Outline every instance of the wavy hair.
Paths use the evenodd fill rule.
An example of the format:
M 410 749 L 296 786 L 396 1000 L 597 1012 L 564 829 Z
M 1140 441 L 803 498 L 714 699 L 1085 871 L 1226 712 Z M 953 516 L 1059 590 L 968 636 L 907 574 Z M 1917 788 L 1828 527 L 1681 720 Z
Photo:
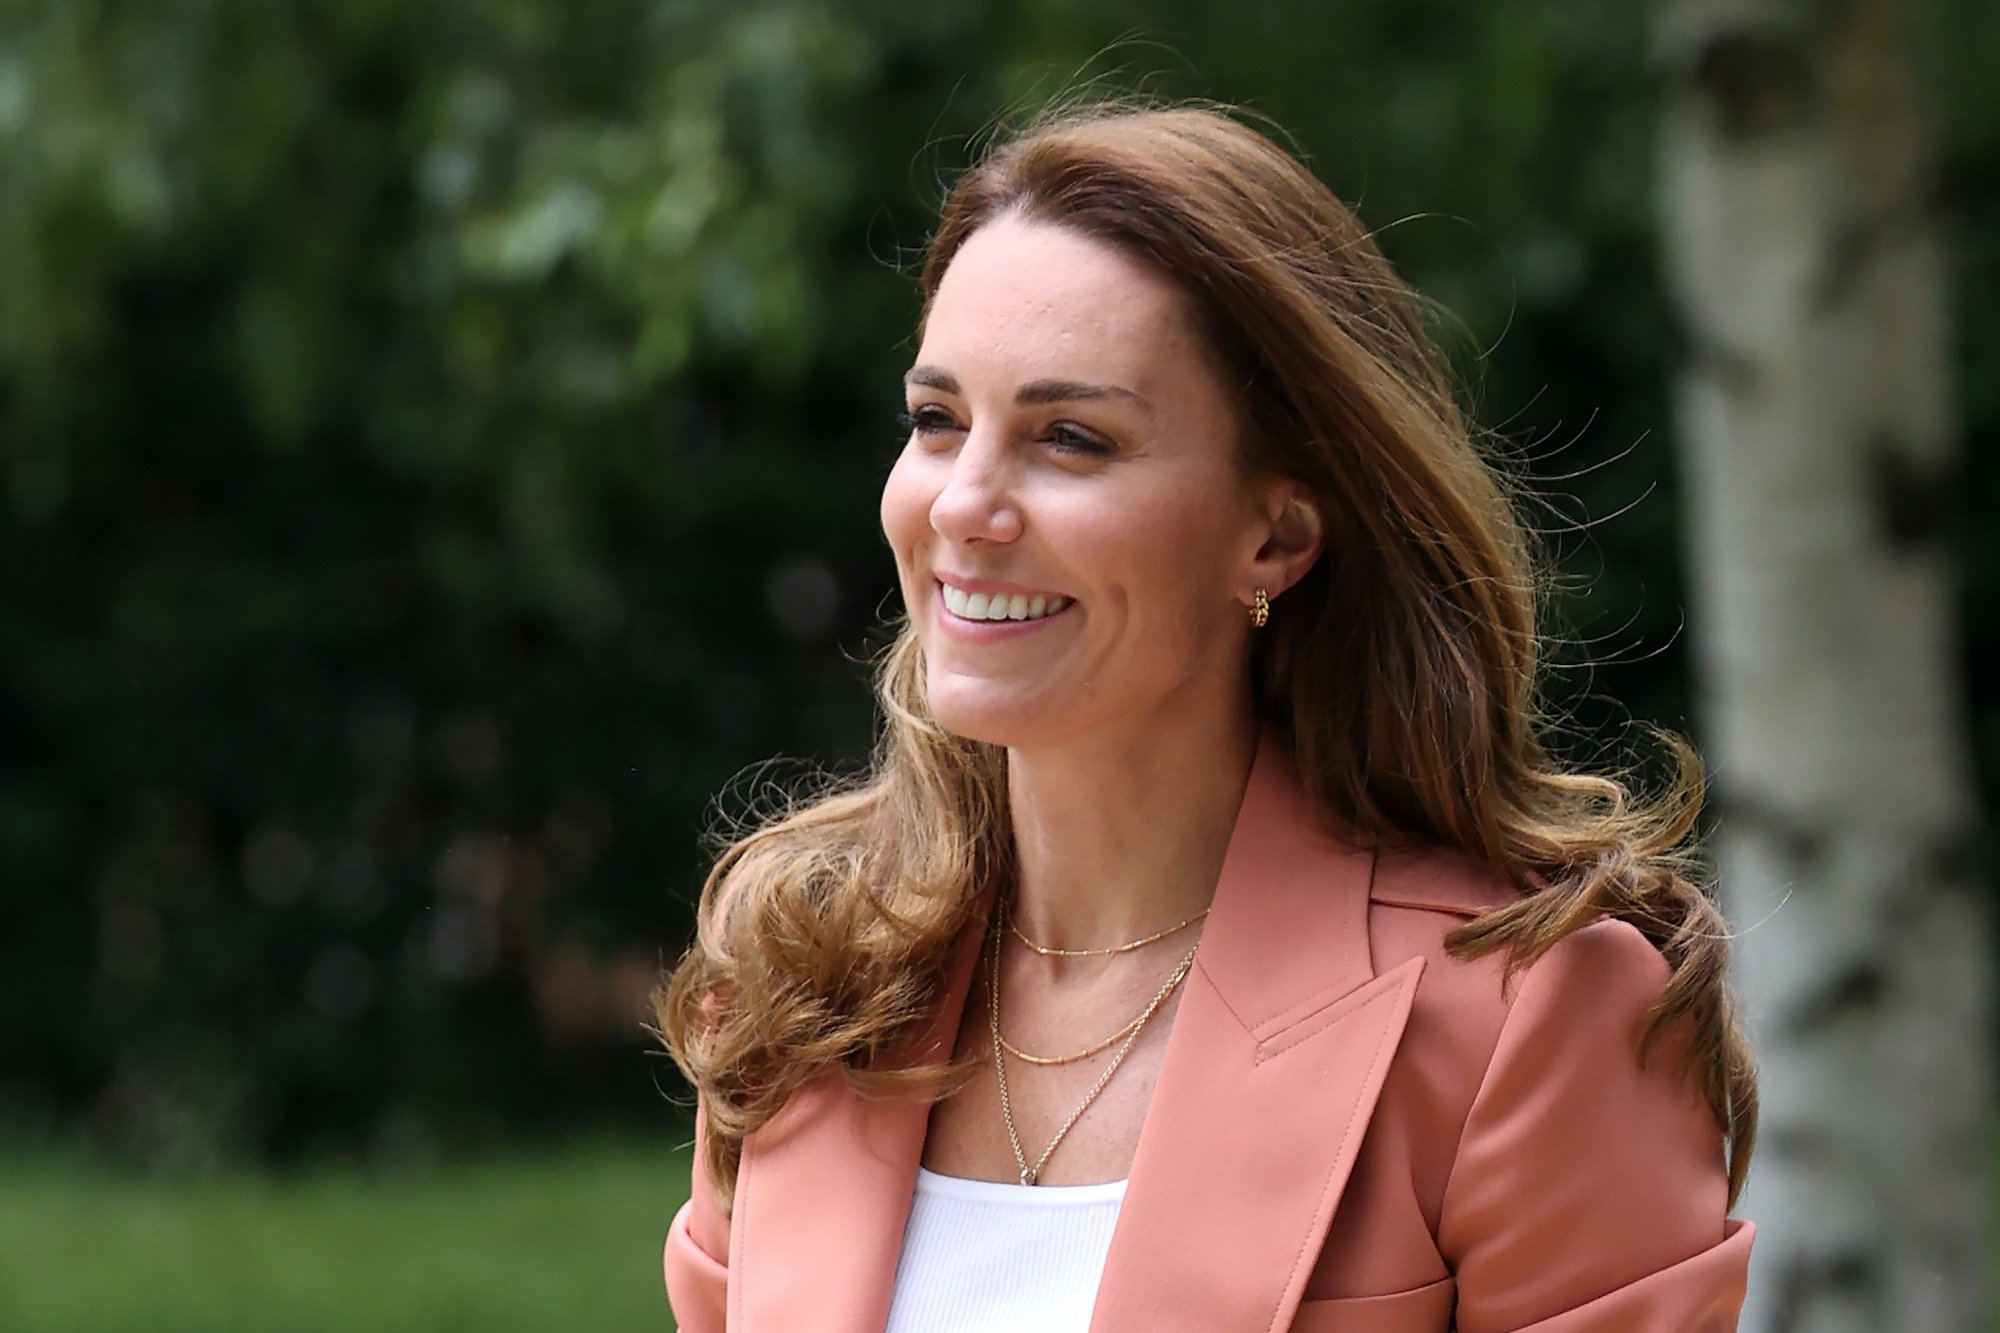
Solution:
M 1540 577 L 1511 483 L 1457 405 L 1448 368 L 1423 326 L 1423 301 L 1398 277 L 1360 220 L 1294 157 L 1265 135 L 1210 105 L 1066 105 L 986 153 L 950 189 L 921 271 L 926 316 L 946 268 L 970 234 L 1003 214 L 1070 228 L 1156 267 L 1186 291 L 1205 345 L 1235 387 L 1247 469 L 1289 474 L 1320 498 L 1329 546 L 1260 636 L 1250 664 L 1264 721 L 1288 739 L 1303 785 L 1314 800 L 1370 834 L 1450 846 L 1480 860 L 1518 889 L 1518 898 L 1453 930 L 1445 947 L 1461 959 L 1501 952 L 1507 974 L 1529 965 L 1570 932 L 1606 915 L 1635 924 L 1669 961 L 1671 976 L 1636 1039 L 1640 1061 L 1664 1029 L 1686 1020 L 1685 1068 L 1713 1109 L 1729 1144 L 1729 1199 L 1740 1195 L 1756 1128 L 1755 1067 L 1725 978 L 1730 934 L 1702 884 L 1692 840 L 1703 791 L 1700 764 L 1685 741 L 1661 733 L 1672 779 L 1652 797 L 1618 774 L 1573 771 L 1546 749 L 1538 683 Z M 905 625 L 877 675 L 884 722 L 869 772 L 792 805 L 728 847 L 700 896 L 697 942 L 655 996 L 659 1035 L 701 1098 L 706 1173 L 727 1208 L 742 1142 L 806 1083 L 837 1069 L 864 1095 L 938 1095 L 964 1071 L 888 1058 L 936 999 L 949 951 L 972 921 L 983 890 L 1006 881 L 1011 858 L 1005 751 L 945 733 L 928 712 L 920 645 Z

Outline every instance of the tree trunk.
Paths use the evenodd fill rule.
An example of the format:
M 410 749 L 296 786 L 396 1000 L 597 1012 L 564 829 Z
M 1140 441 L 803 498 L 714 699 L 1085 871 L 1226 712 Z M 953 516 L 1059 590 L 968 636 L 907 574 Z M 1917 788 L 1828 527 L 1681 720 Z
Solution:
M 1763 1125 L 1742 1213 L 1758 1223 L 1745 1330 L 1975 1330 L 1987 1327 L 1982 1286 L 1989 1159 L 1992 955 L 1972 854 L 1974 806 L 1945 530 L 1955 466 L 1943 243 L 1925 119 L 1900 0 L 1664 0 L 1664 242 L 1687 353 L 1677 386 L 1703 722 L 1712 764 L 1721 883 L 1737 938 L 1738 979 L 1762 1065 Z

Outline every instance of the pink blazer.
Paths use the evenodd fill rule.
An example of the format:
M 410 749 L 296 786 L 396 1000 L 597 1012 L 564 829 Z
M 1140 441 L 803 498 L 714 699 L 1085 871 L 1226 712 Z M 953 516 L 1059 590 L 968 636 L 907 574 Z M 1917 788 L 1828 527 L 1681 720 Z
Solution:
M 1668 964 L 1632 925 L 1604 920 L 1573 933 L 1502 993 L 1498 959 L 1456 962 L 1441 951 L 1447 931 L 1511 893 L 1484 870 L 1450 854 L 1366 850 L 1331 835 L 1313 813 L 1280 743 L 1259 750 L 1141 1135 L 1094 1308 L 1091 1333 L 1162 1330 L 1238 1333 L 1336 1330 L 1585 1333 L 1707 1333 L 1736 1327 L 1754 1226 L 1728 1217 L 1721 1130 L 1696 1090 L 1667 1074 L 1675 1041 L 1663 1040 L 1643 1070 L 1633 1058 L 1633 1028 L 1667 979 Z M 718 1212 L 701 1168 L 665 1242 L 665 1277 L 672 1308 L 686 1333 L 881 1333 L 929 1117 L 926 1104 L 857 1099 L 835 1074 L 810 1085 L 745 1143 L 731 1217 Z M 911 1039 L 910 1057 L 943 1058 L 956 1035 L 980 939 L 975 929 L 960 947 L 934 1021 Z

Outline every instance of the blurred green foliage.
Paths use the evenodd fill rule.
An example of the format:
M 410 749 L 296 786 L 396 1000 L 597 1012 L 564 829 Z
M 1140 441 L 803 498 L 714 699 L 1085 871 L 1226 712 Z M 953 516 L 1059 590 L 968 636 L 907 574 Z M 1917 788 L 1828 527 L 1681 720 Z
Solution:
M 915 306 L 910 266 L 946 181 L 988 131 L 1079 79 L 1243 102 L 1275 119 L 1458 323 L 1442 327 L 1483 418 L 1514 440 L 1549 501 L 1538 518 L 1566 576 L 1556 693 L 1587 751 L 1629 714 L 1688 723 L 1667 388 L 1677 344 L 1655 275 L 1653 90 L 1643 6 L 1366 0 L 1353 3 L 777 2 L 478 0 L 13 0 L 0 15 L 0 569 L 0 1118 L 41 1126 L 82 1116 L 102 1140 L 164 1164 L 355 1143 L 393 1154 L 548 1121 L 658 1117 L 671 1072 L 642 1054 L 645 988 L 684 940 L 714 794 L 772 753 L 850 763 L 871 733 L 865 669 L 894 587 L 873 521 Z M 1991 440 L 2000 416 L 2000 93 L 2000 20 L 1979 0 L 1935 0 L 1925 11 L 1959 245 L 1969 519 L 2000 494 Z M 1988 767 L 2000 761 L 2000 536 L 1968 522 L 1968 659 Z

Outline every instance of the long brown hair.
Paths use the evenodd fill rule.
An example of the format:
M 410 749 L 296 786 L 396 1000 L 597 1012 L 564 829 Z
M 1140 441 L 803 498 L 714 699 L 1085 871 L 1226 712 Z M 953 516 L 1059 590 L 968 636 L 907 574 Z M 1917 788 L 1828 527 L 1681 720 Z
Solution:
M 1688 1020 L 1687 1064 L 1729 1140 L 1730 1202 L 1740 1193 L 1756 1128 L 1755 1071 L 1726 980 L 1728 929 L 1696 875 L 1692 836 L 1702 796 L 1699 762 L 1683 741 L 1663 738 L 1674 773 L 1663 794 L 1647 797 L 1618 775 L 1569 771 L 1544 747 L 1538 689 L 1538 571 L 1510 484 L 1458 407 L 1447 368 L 1423 327 L 1420 299 L 1397 276 L 1360 220 L 1286 150 L 1218 108 L 1097 103 L 1063 108 L 985 154 L 951 189 L 921 272 L 926 311 L 954 254 L 977 228 L 1006 213 L 1071 228 L 1155 266 L 1186 289 L 1208 348 L 1239 393 L 1246 467 L 1292 475 L 1317 492 L 1330 539 L 1326 554 L 1283 599 L 1251 662 L 1264 719 L 1284 733 L 1310 796 L 1363 830 L 1450 846 L 1476 857 L 1518 888 L 1521 897 L 1452 931 L 1445 944 L 1459 958 L 1502 951 L 1507 972 L 1529 965 L 1570 932 L 1605 915 L 1634 923 L 1668 959 L 1672 974 L 1637 1042 L 1640 1060 L 1666 1026 Z M 925 705 L 921 649 L 906 626 L 884 659 L 877 686 L 885 722 L 869 774 L 776 814 L 721 856 L 701 894 L 698 941 L 655 997 L 660 1036 L 702 1098 L 708 1175 L 727 1201 L 742 1140 L 808 1081 L 837 1069 L 865 1094 L 934 1092 L 954 1082 L 954 1070 L 883 1059 L 935 999 L 948 950 L 970 923 L 981 890 L 1007 876 L 1010 856 L 1004 751 L 944 733 Z

